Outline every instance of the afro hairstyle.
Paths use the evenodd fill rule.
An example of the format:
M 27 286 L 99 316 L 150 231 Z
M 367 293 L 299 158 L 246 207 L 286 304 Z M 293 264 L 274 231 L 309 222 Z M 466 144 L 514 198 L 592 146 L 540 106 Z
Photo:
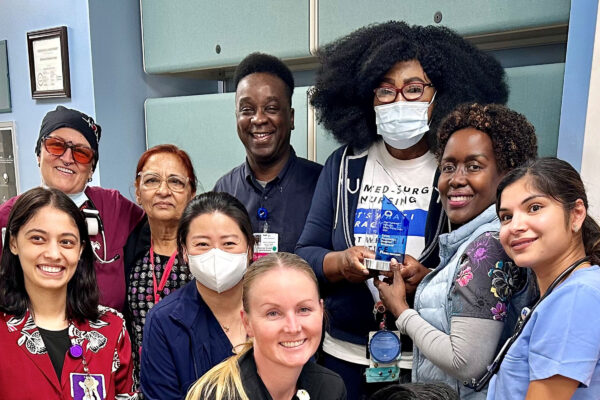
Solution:
M 294 88 L 294 78 L 289 68 L 277 57 L 267 54 L 257 52 L 253 52 L 244 58 L 237 67 L 234 73 L 233 80 L 236 91 L 240 81 L 247 76 L 254 73 L 268 73 L 276 76 L 282 80 L 285 84 L 287 94 L 291 103 L 291 99 Z
M 318 122 L 331 132 L 338 142 L 350 145 L 356 149 L 365 149 L 377 139 L 373 101 L 374 97 L 373 91 L 380 83 L 385 74 L 398 62 L 418 60 L 437 91 L 427 139 L 431 150 L 436 148 L 435 133 L 443 117 L 460 104 L 466 102 L 505 103 L 508 96 L 508 89 L 504 79 L 504 70 L 496 59 L 476 48 L 450 29 L 444 27 L 424 26 L 411 26 L 399 21 L 390 21 L 385 23 L 370 25 L 359 29 L 323 47 L 318 53 L 321 65 L 317 72 L 316 83 L 311 92 L 311 103 L 316 109 Z
M 537 157 L 537 140 L 534 126 L 521 114 L 502 105 L 496 104 L 485 105 L 474 103 L 460 105 L 441 122 L 438 132 L 438 140 L 439 146 L 436 152 L 437 160 L 441 161 L 446 144 L 453 133 L 466 128 L 472 128 L 487 134 L 491 140 L 497 167 L 500 172 L 508 171 L 520 166 Z

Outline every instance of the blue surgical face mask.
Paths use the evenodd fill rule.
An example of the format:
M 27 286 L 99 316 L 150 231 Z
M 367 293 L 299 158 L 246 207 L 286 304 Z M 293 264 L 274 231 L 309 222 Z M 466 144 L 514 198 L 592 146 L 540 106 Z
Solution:
M 429 107 L 434 101 L 436 93 L 430 102 L 408 102 L 402 101 L 376 106 L 374 108 L 376 116 L 377 133 L 382 136 L 385 143 L 396 149 L 407 149 L 419 142 L 429 129 L 428 112 Z

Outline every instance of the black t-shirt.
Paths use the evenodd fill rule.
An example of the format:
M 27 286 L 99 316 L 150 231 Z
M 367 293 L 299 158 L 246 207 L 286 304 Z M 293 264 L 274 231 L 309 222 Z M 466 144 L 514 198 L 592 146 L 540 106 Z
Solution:
M 66 353 L 71 344 L 68 332 L 68 328 L 58 331 L 46 330 L 38 327 L 41 336 L 59 380 L 61 380 L 62 370 Z

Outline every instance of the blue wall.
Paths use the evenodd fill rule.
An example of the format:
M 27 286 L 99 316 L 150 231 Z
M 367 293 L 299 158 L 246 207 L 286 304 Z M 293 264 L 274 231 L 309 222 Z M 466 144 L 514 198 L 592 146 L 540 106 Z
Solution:
M 0 113 L 0 121 L 15 121 L 16 131 L 20 187 L 22 191 L 38 185 L 41 180 L 34 153 L 35 143 L 37 139 L 42 118 L 50 110 L 61 104 L 84 111 L 94 116 L 94 100 L 92 82 L 92 72 L 87 2 L 79 0 L 54 0 L 50 2 L 41 0 L 0 0 L 0 40 L 7 40 L 12 107 L 12 113 Z M 63 25 L 68 27 L 70 74 L 72 93 L 71 99 L 35 100 L 31 98 L 26 32 L 54 27 Z
M 100 159 L 99 168 L 102 187 L 119 189 L 124 195 L 133 199 L 133 182 L 138 158 L 146 148 L 144 113 L 144 101 L 149 97 L 159 97 L 217 92 L 217 81 L 192 80 L 174 77 L 153 76 L 143 73 L 139 1 L 107 0 L 89 0 L 90 29 L 95 105 L 97 120 L 103 127 L 103 133 L 100 149 Z
M 18 163 L 21 192 L 40 184 L 40 177 L 34 150 L 42 118 L 50 110 L 61 104 L 83 111 L 93 116 L 104 129 L 100 145 L 100 161 L 92 184 L 120 190 L 125 196 L 130 197 L 133 178 L 138 157 L 146 148 L 144 114 L 144 102 L 146 98 L 193 94 L 213 93 L 217 91 L 217 82 L 161 76 L 150 76 L 144 73 L 142 63 L 140 10 L 138 1 L 106 0 L 0 0 L 0 40 L 7 40 L 12 104 L 12 113 L 0 113 L 0 121 L 15 121 L 18 151 Z M 32 100 L 30 90 L 26 32 L 63 25 L 68 27 L 69 51 L 72 95 L 71 99 Z

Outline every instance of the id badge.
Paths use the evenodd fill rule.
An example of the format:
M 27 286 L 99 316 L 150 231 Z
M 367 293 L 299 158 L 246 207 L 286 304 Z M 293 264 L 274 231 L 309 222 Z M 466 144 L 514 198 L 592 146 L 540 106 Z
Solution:
M 267 255 L 278 251 L 278 233 L 254 233 L 254 240 L 255 238 L 253 261 L 255 261 L 262 257 Z
M 105 380 L 102 374 L 71 373 L 70 376 L 70 381 L 71 395 L 74 400 L 102 400 L 106 399 L 106 395 Z
M 394 382 L 399 381 L 400 375 L 400 370 L 397 364 L 401 357 L 401 343 L 399 331 L 380 330 L 369 332 L 368 350 L 369 362 L 369 368 L 367 368 L 365 374 L 367 383 Z

